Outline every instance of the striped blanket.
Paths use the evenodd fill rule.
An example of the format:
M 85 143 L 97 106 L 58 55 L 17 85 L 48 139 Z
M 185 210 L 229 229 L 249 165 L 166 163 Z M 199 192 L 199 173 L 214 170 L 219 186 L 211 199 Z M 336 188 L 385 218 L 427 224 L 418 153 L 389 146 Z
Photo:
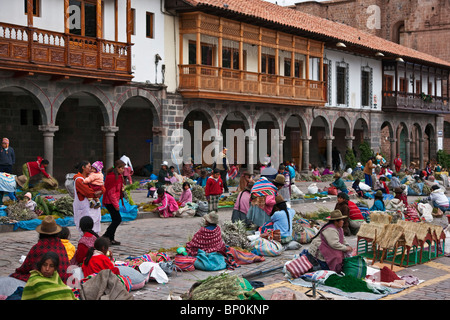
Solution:
M 251 190 L 251 195 L 256 197 L 263 196 L 274 195 L 275 197 L 278 193 L 278 191 L 274 184 L 264 177 L 262 177 L 254 183 L 254 185 Z
M 59 276 L 58 272 L 54 272 L 52 277 L 50 278 L 43 276 L 40 272 L 36 270 L 30 271 L 30 276 L 24 288 L 22 296 L 22 300 L 77 300 L 71 288 L 64 284 Z

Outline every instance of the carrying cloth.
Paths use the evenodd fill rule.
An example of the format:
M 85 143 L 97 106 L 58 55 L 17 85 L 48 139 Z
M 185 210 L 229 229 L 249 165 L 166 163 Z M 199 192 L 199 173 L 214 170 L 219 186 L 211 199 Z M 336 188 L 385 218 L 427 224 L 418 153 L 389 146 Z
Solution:
M 90 216 L 93 220 L 94 224 L 93 231 L 99 234 L 101 230 L 101 224 L 100 226 L 101 218 L 101 208 L 94 209 L 96 208 L 90 208 L 90 202 L 86 196 L 81 202 L 77 194 L 76 180 L 84 178 L 78 176 L 74 181 L 74 193 L 75 195 L 73 203 L 74 222 L 79 232 L 79 237 L 81 238 L 83 234 L 82 230 L 80 229 L 79 224 L 80 219 L 84 216 Z
M 365 261 L 363 257 L 359 255 L 356 256 L 344 258 L 342 270 L 343 273 L 348 276 L 349 275 L 354 276 L 354 277 L 359 279 L 363 279 L 366 277 L 367 271 L 367 266 Z
M 15 192 L 16 190 L 16 176 L 8 173 L 2 172 L 0 172 L 0 191 L 7 192 Z
M 225 269 L 227 266 L 225 261 L 225 257 L 221 254 L 217 252 L 215 252 L 207 253 L 200 249 L 199 249 L 196 257 L 197 257 L 196 261 L 194 263 L 194 267 L 197 269 L 205 271 L 215 271 Z
M 254 183 L 253 188 L 252 186 L 251 192 L 252 196 L 257 196 L 255 197 L 273 195 L 275 196 L 278 194 L 278 190 L 273 183 L 268 180 L 267 178 L 263 177 L 262 177 Z
M 96 275 L 85 282 L 81 284 L 80 295 L 82 300 L 134 300 L 133 295 L 128 292 L 126 285 L 109 269 L 102 270 Z

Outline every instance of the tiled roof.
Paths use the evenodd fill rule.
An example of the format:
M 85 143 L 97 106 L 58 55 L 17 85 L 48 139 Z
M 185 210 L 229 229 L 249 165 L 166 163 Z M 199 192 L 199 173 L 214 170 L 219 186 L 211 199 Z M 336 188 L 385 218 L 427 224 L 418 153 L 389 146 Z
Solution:
M 335 22 L 286 7 L 284 7 L 262 0 L 183 0 L 187 3 L 194 7 L 209 7 L 216 9 L 224 10 L 237 15 L 242 15 L 297 29 L 329 38 L 329 39 L 344 42 L 347 46 L 351 44 L 372 50 L 375 52 L 382 52 L 386 55 L 391 55 L 401 57 L 405 60 L 409 58 L 443 66 L 450 67 L 450 63 L 441 59 L 419 51 L 403 46 L 341 23 Z

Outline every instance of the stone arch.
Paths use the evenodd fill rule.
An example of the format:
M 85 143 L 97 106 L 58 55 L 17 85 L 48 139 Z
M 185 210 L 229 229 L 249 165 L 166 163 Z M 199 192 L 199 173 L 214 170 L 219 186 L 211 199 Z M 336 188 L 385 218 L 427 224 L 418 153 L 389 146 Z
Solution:
M 115 102 L 112 106 L 111 112 L 113 116 L 113 121 L 117 119 L 120 110 L 124 104 L 132 98 L 139 97 L 147 101 L 151 104 L 151 110 L 153 117 L 153 126 L 160 126 L 162 122 L 162 106 L 161 102 L 158 98 L 154 93 L 144 88 L 136 87 L 132 87 L 119 94 Z
M 40 87 L 32 81 L 25 80 L 21 81 L 15 80 L 10 78 L 8 83 L 4 83 L 0 82 L 0 91 L 16 90 L 18 89 L 23 91 L 27 93 L 36 104 L 40 112 L 42 124 L 46 125 L 48 124 L 52 124 L 52 120 L 51 111 L 51 106 L 52 104 L 47 92 L 46 92 Z
M 79 94 L 84 94 L 89 96 L 95 99 L 98 103 L 102 113 L 105 126 L 114 126 L 114 115 L 112 102 L 112 98 L 108 96 L 108 94 L 100 88 L 96 86 L 91 86 L 76 84 L 72 84 L 66 86 L 58 91 L 55 98 L 53 102 L 53 111 L 52 111 L 54 119 L 56 119 L 59 110 L 66 99 L 72 96 Z

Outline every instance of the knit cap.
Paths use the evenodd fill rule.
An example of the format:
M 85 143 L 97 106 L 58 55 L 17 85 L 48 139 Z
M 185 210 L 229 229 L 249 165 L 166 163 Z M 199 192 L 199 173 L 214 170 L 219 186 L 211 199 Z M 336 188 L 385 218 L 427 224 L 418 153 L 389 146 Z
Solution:
M 91 165 L 91 166 L 97 170 L 97 172 L 101 172 L 103 168 L 103 162 L 101 161 L 97 161 L 95 162 Z

